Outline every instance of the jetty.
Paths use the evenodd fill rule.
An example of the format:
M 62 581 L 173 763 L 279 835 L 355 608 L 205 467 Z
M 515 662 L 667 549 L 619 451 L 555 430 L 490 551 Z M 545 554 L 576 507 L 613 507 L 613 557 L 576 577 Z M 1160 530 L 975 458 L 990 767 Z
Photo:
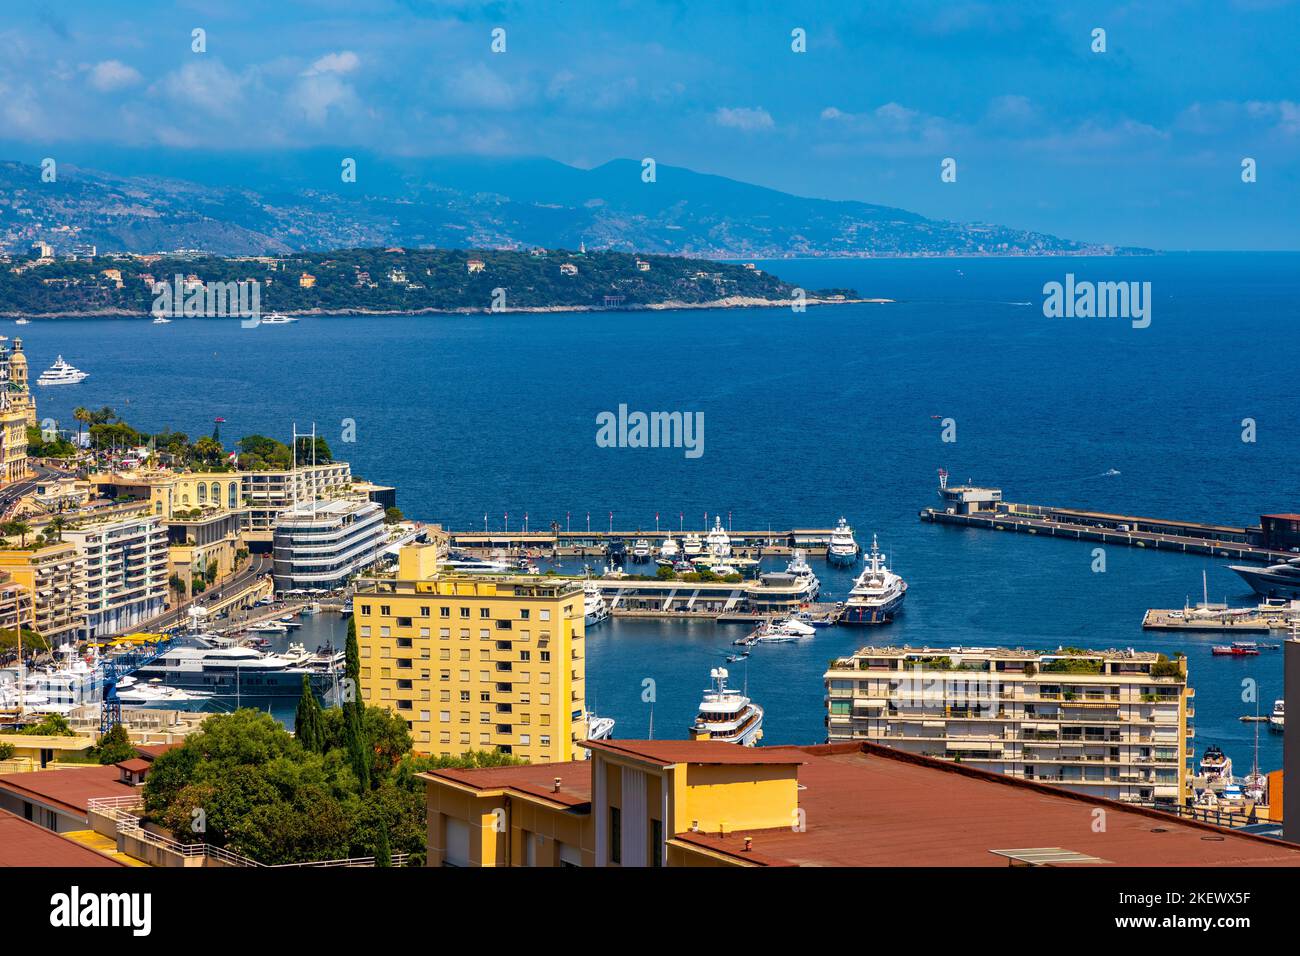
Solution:
M 1206 555 L 1250 562 L 1273 563 L 1296 557 L 1300 547 L 1300 534 L 1287 526 L 1294 524 L 1287 515 L 1262 515 L 1260 525 L 1246 527 L 1091 511 L 1080 509 L 1003 501 L 1001 488 L 970 485 L 948 486 L 946 472 L 940 471 L 939 494 L 945 506 L 920 510 L 920 520 L 934 523 L 1050 537 L 1061 537 L 1104 544 Z

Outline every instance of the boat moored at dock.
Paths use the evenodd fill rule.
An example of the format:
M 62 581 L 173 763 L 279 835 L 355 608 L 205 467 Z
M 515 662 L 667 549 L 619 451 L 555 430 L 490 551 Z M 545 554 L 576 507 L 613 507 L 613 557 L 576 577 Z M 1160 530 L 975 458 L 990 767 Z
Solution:
M 853 535 L 853 530 L 848 524 L 846 518 L 841 517 L 831 535 L 826 556 L 829 563 L 841 566 L 851 566 L 857 559 L 860 549 Z
M 857 626 L 886 624 L 891 622 L 902 607 L 908 586 L 902 578 L 888 568 L 879 550 L 877 539 L 873 534 L 872 547 L 864 568 L 851 590 L 838 623 Z
M 709 671 L 713 686 L 704 693 L 697 716 L 689 729 L 691 740 L 712 740 L 739 744 L 743 746 L 753 746 L 761 739 L 764 710 L 740 692 L 727 688 L 726 683 L 729 674 L 725 668 L 719 667 Z

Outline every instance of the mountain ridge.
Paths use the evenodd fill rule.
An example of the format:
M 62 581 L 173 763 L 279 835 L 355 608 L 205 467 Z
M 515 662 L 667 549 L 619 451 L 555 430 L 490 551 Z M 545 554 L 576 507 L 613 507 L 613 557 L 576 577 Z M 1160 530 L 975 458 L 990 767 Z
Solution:
M 642 182 L 640 161 L 617 158 L 587 170 L 543 158 L 390 157 L 356 151 L 357 182 L 343 182 L 338 151 L 307 150 L 257 154 L 189 153 L 166 159 L 111 153 L 101 158 L 117 171 L 63 162 L 55 182 L 42 182 L 39 166 L 0 160 L 0 251 L 25 252 L 36 242 L 48 242 L 59 253 L 93 245 L 101 252 L 149 253 L 195 248 L 217 255 L 249 255 L 389 245 L 446 248 L 578 247 L 708 258 L 777 258 L 799 256 L 1058 255 L 1136 253 L 1151 251 L 1093 244 L 993 224 L 938 221 L 895 207 L 858 201 L 810 198 L 681 167 L 657 165 L 655 182 Z M 158 162 L 180 175 L 158 173 Z

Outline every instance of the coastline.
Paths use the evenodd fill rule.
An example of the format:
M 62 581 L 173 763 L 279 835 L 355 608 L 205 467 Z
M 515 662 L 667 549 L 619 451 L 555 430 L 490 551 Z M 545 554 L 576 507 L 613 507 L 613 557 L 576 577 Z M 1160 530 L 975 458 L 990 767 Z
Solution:
M 286 310 L 282 314 L 297 316 L 386 316 L 511 314 L 537 314 L 575 312 L 608 312 L 612 313 L 701 309 L 768 308 L 789 308 L 796 304 L 794 300 L 772 300 L 738 296 L 696 303 L 670 301 L 638 305 L 611 307 L 586 305 L 517 307 L 494 310 L 490 308 L 469 308 L 447 309 L 426 308 L 413 310 L 331 309 Z M 102 309 L 60 313 L 0 312 L 0 319 L 46 319 L 125 318 L 153 319 L 152 311 Z M 829 306 L 853 304 L 891 304 L 896 300 L 885 298 L 860 298 L 826 299 L 809 297 L 803 301 L 806 306 Z M 183 318 L 208 319 L 204 316 L 167 316 L 172 319 Z M 243 318 L 236 315 L 215 318 Z

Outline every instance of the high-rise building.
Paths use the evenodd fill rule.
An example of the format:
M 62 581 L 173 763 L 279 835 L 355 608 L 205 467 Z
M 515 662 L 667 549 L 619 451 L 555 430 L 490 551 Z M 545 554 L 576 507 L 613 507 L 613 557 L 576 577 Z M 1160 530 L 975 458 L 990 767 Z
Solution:
M 278 590 L 308 589 L 330 590 L 342 587 L 356 574 L 374 565 L 385 545 L 386 533 L 383 508 L 374 502 L 337 499 L 285 511 L 277 517 L 273 538 L 273 576 Z
M 367 704 L 385 706 L 409 722 L 416 752 L 453 756 L 469 751 L 498 749 L 531 762 L 566 761 L 586 754 L 577 745 L 586 738 L 585 639 L 582 586 L 576 582 L 535 576 L 456 576 L 437 573 L 438 544 L 402 547 L 396 577 L 368 579 L 355 592 L 354 606 L 361 662 L 361 691 Z
M 121 633 L 162 612 L 166 603 L 168 580 L 168 536 L 163 522 L 156 516 L 138 513 L 79 519 L 73 526 L 62 531 L 63 540 L 76 548 L 81 564 L 82 636 L 88 639 Z
M 1020 649 L 864 647 L 852 656 L 835 660 L 825 675 L 828 739 L 831 743 L 865 741 L 880 743 L 916 754 L 950 760 L 1028 780 L 1053 783 L 1088 794 L 1134 804 L 1174 804 L 1186 802 L 1192 690 L 1187 687 L 1186 659 L 1165 660 L 1162 655 L 1147 652 L 1067 650 L 1047 652 Z

